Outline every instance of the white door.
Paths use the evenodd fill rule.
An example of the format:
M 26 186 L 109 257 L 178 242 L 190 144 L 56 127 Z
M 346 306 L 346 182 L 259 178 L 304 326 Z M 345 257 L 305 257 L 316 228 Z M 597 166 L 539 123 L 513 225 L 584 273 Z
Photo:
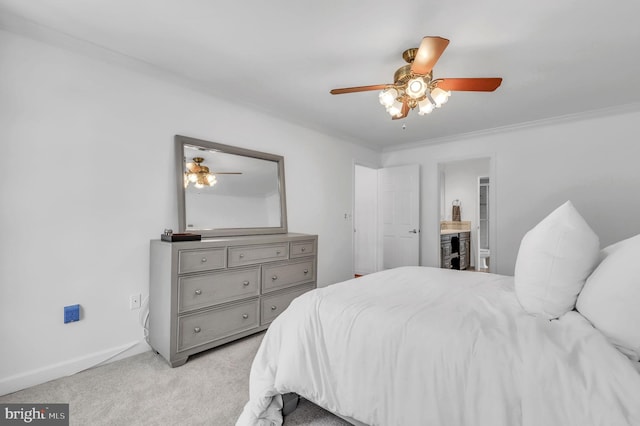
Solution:
M 412 165 L 384 168 L 379 170 L 379 182 L 382 217 L 383 246 L 382 263 L 384 269 L 402 266 L 414 266 L 420 264 L 419 254 L 420 231 L 419 222 L 419 200 L 420 196 L 419 179 L 419 165 Z
M 358 275 L 363 275 L 375 272 L 377 271 L 378 232 L 378 170 L 362 166 L 356 164 L 354 167 L 354 181 L 355 185 L 354 192 L 354 273 Z

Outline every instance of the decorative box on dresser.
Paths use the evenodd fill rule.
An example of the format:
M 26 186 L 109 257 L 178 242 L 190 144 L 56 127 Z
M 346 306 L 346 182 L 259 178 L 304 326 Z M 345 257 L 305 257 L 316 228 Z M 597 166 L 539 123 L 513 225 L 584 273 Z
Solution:
M 186 362 L 189 356 L 263 330 L 298 296 L 316 287 L 317 267 L 317 235 L 288 233 L 282 234 L 210 238 L 199 241 L 179 242 L 151 241 L 150 256 L 149 335 L 149 342 L 153 349 L 162 355 L 173 368 Z

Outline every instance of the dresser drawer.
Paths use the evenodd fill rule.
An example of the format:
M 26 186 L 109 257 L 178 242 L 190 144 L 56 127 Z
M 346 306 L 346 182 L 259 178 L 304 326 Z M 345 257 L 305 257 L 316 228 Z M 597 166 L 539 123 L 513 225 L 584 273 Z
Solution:
M 230 336 L 237 333 L 251 329 L 258 326 L 259 314 L 259 301 L 257 298 L 250 301 L 208 311 L 184 316 L 178 318 L 178 328 L 177 351 L 183 351 L 212 341 Z
M 244 246 L 229 247 L 229 267 L 249 265 L 254 264 L 273 261 L 288 259 L 289 253 L 289 242 L 282 242 L 284 243 Z
M 247 269 L 212 272 L 207 274 L 184 276 L 178 279 L 178 309 L 180 313 L 222 303 L 259 295 L 260 289 L 260 267 L 255 267 Z
M 223 247 L 219 248 L 215 248 L 192 250 L 180 250 L 178 256 L 178 272 L 179 274 L 212 270 L 218 269 L 222 269 L 226 267 L 226 248 Z
M 315 281 L 315 264 L 314 259 L 309 259 L 293 262 L 280 263 L 271 265 L 263 265 L 262 280 L 262 291 L 264 293 L 296 285 Z
M 304 241 L 292 242 L 290 244 L 290 258 L 294 258 L 306 256 L 315 255 L 315 245 L 313 239 L 308 241 Z
M 315 288 L 313 284 L 309 284 L 301 287 L 297 287 L 290 291 L 282 292 L 263 297 L 261 301 L 261 325 L 265 325 L 271 322 L 288 307 L 293 300 L 299 296 Z

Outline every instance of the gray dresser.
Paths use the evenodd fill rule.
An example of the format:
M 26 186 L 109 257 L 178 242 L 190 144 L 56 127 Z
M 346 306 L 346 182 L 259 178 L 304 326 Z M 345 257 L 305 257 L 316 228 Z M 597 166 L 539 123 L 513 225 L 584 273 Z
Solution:
M 158 240 L 151 240 L 150 257 L 149 344 L 174 367 L 184 364 L 189 356 L 265 329 L 296 297 L 316 287 L 317 265 L 317 235 L 287 233 L 270 235 L 211 238 L 200 241 L 171 243 Z

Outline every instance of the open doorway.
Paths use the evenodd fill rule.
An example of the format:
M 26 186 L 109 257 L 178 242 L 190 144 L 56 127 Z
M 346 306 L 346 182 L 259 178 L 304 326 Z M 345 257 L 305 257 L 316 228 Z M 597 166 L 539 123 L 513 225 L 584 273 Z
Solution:
M 454 159 L 438 163 L 439 189 L 439 213 L 441 229 L 444 225 L 459 222 L 469 233 L 471 239 L 468 250 L 470 270 L 479 270 L 484 272 L 495 271 L 495 250 L 490 250 L 491 244 L 495 237 L 494 228 L 491 224 L 495 217 L 494 197 L 490 189 L 490 184 L 494 184 L 493 160 L 490 156 L 474 158 Z M 440 263 L 442 266 L 442 247 L 437 250 L 441 255 Z
M 489 272 L 490 258 L 491 253 L 489 241 L 490 225 L 490 205 L 489 201 L 490 187 L 490 178 L 487 176 L 478 177 L 478 211 L 477 209 L 478 221 L 477 256 L 476 257 L 477 261 L 476 268 L 479 272 Z

